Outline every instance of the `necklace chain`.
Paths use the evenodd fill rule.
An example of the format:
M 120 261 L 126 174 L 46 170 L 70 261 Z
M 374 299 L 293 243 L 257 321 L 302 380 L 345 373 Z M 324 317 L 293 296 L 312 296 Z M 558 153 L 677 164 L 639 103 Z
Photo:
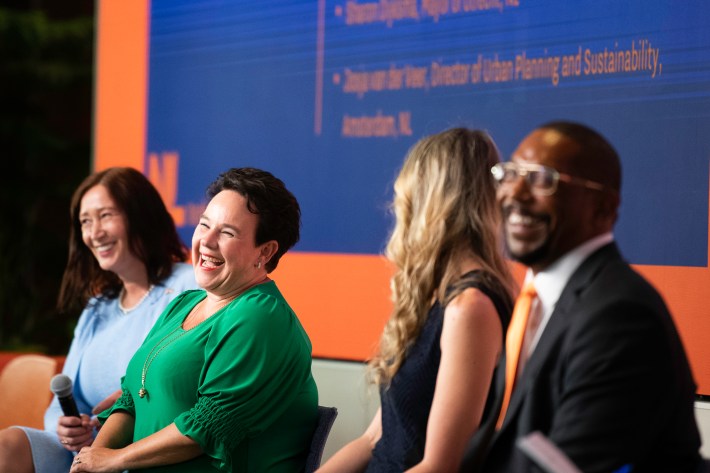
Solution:
M 126 293 L 125 286 L 122 288 L 118 298 L 118 306 L 121 312 L 125 315 L 139 307 L 148 296 L 155 287 L 152 283 L 147 290 L 136 304 L 129 308 L 125 308 L 122 303 L 122 300 Z
M 149 394 L 145 387 L 145 383 L 148 370 L 152 363 L 161 351 L 199 325 L 200 325 L 200 322 L 184 331 L 168 341 L 165 345 L 159 346 L 179 330 L 182 327 L 187 324 L 190 318 L 198 312 L 197 307 L 199 306 L 203 307 L 206 299 L 202 299 L 193 309 L 186 319 L 160 340 L 149 352 L 144 363 L 141 375 L 141 387 L 138 392 L 140 399 Z M 229 300 L 225 303 L 220 305 L 212 315 L 228 304 L 232 300 Z
M 154 360 L 160 352 L 172 343 L 180 338 L 189 331 L 185 331 L 167 342 L 166 344 L 159 348 L 158 347 L 167 339 L 174 334 L 180 328 L 182 324 L 180 324 L 159 341 L 149 352 L 144 363 L 141 375 L 141 387 L 138 393 L 140 398 L 145 397 L 148 393 L 145 387 L 145 382 L 148 369 Z

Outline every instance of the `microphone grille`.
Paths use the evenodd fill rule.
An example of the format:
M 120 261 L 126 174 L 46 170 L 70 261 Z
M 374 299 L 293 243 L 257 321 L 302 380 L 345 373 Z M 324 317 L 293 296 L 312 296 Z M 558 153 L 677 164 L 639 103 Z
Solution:
M 51 379 L 50 386 L 50 390 L 58 397 L 66 397 L 72 394 L 73 388 L 72 384 L 72 380 L 67 376 L 63 374 L 57 374 Z

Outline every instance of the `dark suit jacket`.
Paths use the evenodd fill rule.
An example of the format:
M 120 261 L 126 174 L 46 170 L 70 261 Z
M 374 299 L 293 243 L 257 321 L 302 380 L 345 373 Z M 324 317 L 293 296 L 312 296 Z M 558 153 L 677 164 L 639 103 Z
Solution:
M 575 272 L 564 289 L 549 321 L 514 390 L 506 418 L 500 430 L 495 433 L 496 409 L 488 417 L 469 445 L 461 471 L 516 472 L 539 471 L 515 445 L 516 440 L 536 430 L 546 435 L 584 472 L 611 472 L 630 464 L 633 472 L 692 472 L 699 462 L 700 439 L 694 416 L 695 386 L 684 351 L 673 322 L 662 299 L 652 287 L 623 261 L 615 244 L 608 244 L 589 256 Z M 496 403 L 499 404 L 504 384 L 504 369 L 499 369 L 495 379 Z

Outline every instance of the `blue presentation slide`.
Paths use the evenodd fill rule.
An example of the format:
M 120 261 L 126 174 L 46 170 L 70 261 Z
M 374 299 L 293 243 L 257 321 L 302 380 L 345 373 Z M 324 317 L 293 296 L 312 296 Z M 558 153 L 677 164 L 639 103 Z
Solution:
M 269 170 L 286 182 L 302 204 L 303 230 L 297 251 L 356 254 L 381 254 L 394 220 L 389 208 L 393 181 L 408 149 L 419 138 L 456 125 L 489 130 L 506 160 L 526 133 L 546 121 L 561 119 L 580 121 L 597 129 L 614 144 L 623 160 L 622 210 L 615 234 L 626 257 L 634 264 L 708 267 L 708 193 L 710 142 L 710 15 L 705 1 L 615 0 L 463 0 L 219 1 L 153 0 L 151 4 L 147 139 L 148 153 L 177 152 L 180 164 L 178 204 L 200 210 L 206 185 L 228 167 L 254 166 Z M 180 232 L 189 241 L 199 210 L 195 210 Z

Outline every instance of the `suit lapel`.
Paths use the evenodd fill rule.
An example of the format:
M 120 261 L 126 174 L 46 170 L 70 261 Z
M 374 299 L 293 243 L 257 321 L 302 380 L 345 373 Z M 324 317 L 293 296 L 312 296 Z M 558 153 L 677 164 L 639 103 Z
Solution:
M 573 274 L 562 292 L 548 323 L 540 337 L 538 343 L 526 364 L 524 370 L 513 391 L 507 414 L 500 431 L 505 429 L 516 417 L 526 393 L 535 382 L 543 365 L 553 354 L 555 348 L 563 337 L 574 316 L 574 310 L 585 288 L 589 286 L 601 269 L 610 259 L 621 258 L 617 248 L 613 242 L 597 250 L 585 260 Z M 502 395 L 505 379 L 504 375 L 497 378 L 497 395 Z M 505 355 L 501 361 L 505 367 Z

